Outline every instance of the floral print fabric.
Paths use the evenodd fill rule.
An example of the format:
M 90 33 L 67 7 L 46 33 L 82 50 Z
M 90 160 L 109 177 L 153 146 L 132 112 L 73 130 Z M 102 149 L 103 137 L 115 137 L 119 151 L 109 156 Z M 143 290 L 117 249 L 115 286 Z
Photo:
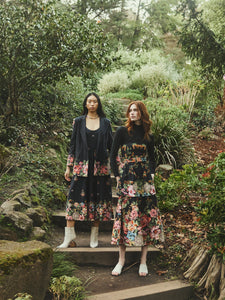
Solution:
M 76 175 L 84 177 L 88 177 L 88 173 L 89 161 L 87 160 L 76 162 L 74 164 L 74 157 L 71 155 L 69 155 L 67 161 L 67 166 L 73 166 L 73 175 Z M 102 164 L 98 161 L 94 161 L 94 170 L 93 175 L 96 176 L 101 176 L 110 175 L 111 171 L 110 170 L 109 160 L 107 163 L 108 164 Z
M 123 244 L 127 246 L 141 246 L 153 244 L 157 244 L 159 241 L 163 241 L 163 226 L 159 210 L 157 206 L 156 192 L 149 167 L 146 144 L 140 144 L 132 142 L 124 145 L 121 148 L 119 173 L 120 171 L 120 177 L 118 193 L 119 197 L 116 211 L 116 215 L 113 227 L 111 243 L 118 245 Z
M 112 235 L 112 239 L 111 243 L 118 245 L 123 244 L 127 246 L 141 246 L 153 244 L 157 244 L 158 242 L 163 240 L 162 236 L 163 228 L 161 219 L 159 211 L 156 204 L 156 198 L 147 197 L 133 198 L 127 196 L 123 196 L 119 198 L 116 213 L 116 217 L 113 228 Z

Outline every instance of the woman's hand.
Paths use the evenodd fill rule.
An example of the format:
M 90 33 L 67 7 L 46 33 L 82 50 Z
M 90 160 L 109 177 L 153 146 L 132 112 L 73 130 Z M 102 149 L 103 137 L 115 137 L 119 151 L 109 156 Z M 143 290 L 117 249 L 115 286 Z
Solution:
M 120 176 L 116 176 L 117 185 L 116 188 L 118 189 L 120 178 Z
M 67 181 L 71 181 L 70 174 L 70 168 L 71 167 L 67 166 L 64 176 Z

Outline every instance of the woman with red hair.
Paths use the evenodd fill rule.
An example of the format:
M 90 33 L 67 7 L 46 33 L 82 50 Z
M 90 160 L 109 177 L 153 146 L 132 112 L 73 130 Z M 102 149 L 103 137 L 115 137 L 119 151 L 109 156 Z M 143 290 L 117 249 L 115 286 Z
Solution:
M 111 152 L 111 164 L 112 170 L 116 178 L 119 197 L 116 212 L 116 216 L 113 227 L 111 243 L 119 246 L 119 260 L 112 272 L 112 275 L 117 276 L 121 274 L 125 261 L 126 246 L 141 246 L 142 250 L 139 271 L 139 276 L 147 276 L 148 270 L 146 262 L 148 246 L 157 244 L 160 240 L 163 241 L 163 228 L 161 219 L 157 204 L 156 194 L 154 184 L 155 163 L 154 150 L 154 137 L 150 132 L 152 122 L 149 118 L 146 106 L 140 101 L 135 101 L 129 104 L 126 115 L 127 121 L 125 125 L 118 128 L 115 135 Z M 119 151 L 120 161 L 119 166 L 117 158 Z

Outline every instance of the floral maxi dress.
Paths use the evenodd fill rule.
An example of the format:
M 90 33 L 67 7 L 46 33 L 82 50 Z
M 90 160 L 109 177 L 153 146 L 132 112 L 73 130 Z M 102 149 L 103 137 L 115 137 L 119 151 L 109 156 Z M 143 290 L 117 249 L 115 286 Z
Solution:
M 99 163 L 97 155 L 98 148 L 100 148 L 100 156 L 102 155 L 101 151 L 108 152 L 110 149 L 112 140 L 111 135 L 111 126 L 107 129 L 102 120 L 101 119 L 100 128 L 96 130 L 89 130 L 86 126 L 85 118 L 78 118 L 76 122 L 77 127 L 74 126 L 74 131 L 71 140 L 72 145 L 68 159 L 68 165 L 73 166 L 73 176 L 71 182 L 67 200 L 66 215 L 66 220 L 87 221 L 111 221 L 113 211 L 111 202 L 112 198 L 111 185 L 111 180 L 107 166 Z M 73 145 L 77 135 L 80 141 L 84 140 L 86 146 L 84 150 L 87 150 L 87 160 L 74 163 L 73 153 L 75 152 Z M 107 136 L 108 136 L 108 149 L 101 149 L 103 146 L 103 140 L 106 136 L 103 136 L 103 130 L 108 130 Z M 79 142 L 78 149 L 82 146 Z M 80 134 L 82 138 L 79 138 Z M 72 154 L 72 159 L 70 158 Z
M 135 125 L 132 131 L 129 135 L 126 127 L 120 127 L 116 132 L 112 148 L 111 157 L 111 165 L 115 176 L 120 176 L 120 180 L 118 188 L 118 193 L 119 197 L 116 210 L 116 216 L 113 227 L 111 244 L 119 245 L 123 244 L 126 246 L 141 246 L 155 244 L 163 240 L 163 226 L 159 210 L 157 206 L 156 192 L 151 174 L 155 174 L 154 143 L 154 138 L 152 134 L 149 141 L 144 140 L 144 131 L 142 125 L 139 126 Z M 117 159 L 119 149 L 120 151 L 120 160 L 119 167 Z

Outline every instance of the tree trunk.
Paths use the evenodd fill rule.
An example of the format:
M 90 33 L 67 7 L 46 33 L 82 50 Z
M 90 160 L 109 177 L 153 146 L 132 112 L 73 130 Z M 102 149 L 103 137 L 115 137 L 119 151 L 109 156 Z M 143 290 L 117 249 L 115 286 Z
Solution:
M 202 277 L 198 283 L 198 287 L 197 289 L 198 291 L 202 291 L 204 290 L 206 291 L 206 295 L 211 297 L 212 298 L 215 296 L 218 291 L 220 278 L 221 270 L 221 259 L 216 257 L 215 253 L 212 257 L 207 270 L 203 277 Z
M 135 49 L 135 43 L 137 38 L 138 38 L 140 31 L 138 28 L 139 24 L 139 19 L 141 4 L 142 0 L 139 0 L 137 12 L 136 16 L 135 25 L 134 32 L 132 38 L 131 46 L 130 49 L 133 50 Z
M 225 298 L 225 262 L 223 262 L 221 268 L 220 284 L 219 288 L 220 292 L 220 296 L 219 296 L 218 300 L 224 300 Z
M 200 248 L 200 246 L 198 245 L 194 245 L 189 251 L 188 253 L 184 259 L 181 264 L 185 266 L 190 267 L 190 266 L 199 252 Z
M 207 249 L 201 248 L 198 254 L 192 263 L 189 269 L 184 273 L 184 277 L 191 280 L 197 280 L 202 276 L 204 272 L 207 268 L 209 260 L 209 256 L 208 251 Z

